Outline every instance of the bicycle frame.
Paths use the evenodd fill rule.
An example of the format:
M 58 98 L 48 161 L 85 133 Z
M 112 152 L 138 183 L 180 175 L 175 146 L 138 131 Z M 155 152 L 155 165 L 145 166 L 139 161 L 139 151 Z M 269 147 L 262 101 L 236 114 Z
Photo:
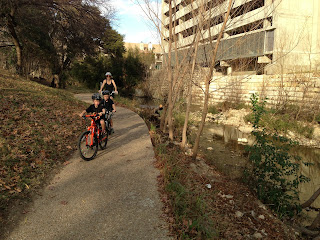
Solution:
M 107 127 L 108 131 L 110 129 L 108 129 L 110 124 L 110 119 L 111 121 L 113 114 L 114 116 L 114 113 L 110 111 L 108 111 L 105 115 L 106 129 Z
M 93 140 L 96 133 L 98 136 L 98 140 L 100 143 L 99 135 L 100 137 L 101 131 L 98 127 L 95 121 L 101 119 L 98 116 L 96 120 L 92 117 L 96 117 L 96 115 L 87 115 L 84 117 L 91 117 L 91 125 L 87 128 L 89 132 L 90 130 L 91 136 L 91 140 L 89 145 L 88 142 L 88 137 L 86 140 L 86 145 L 92 146 L 93 144 Z

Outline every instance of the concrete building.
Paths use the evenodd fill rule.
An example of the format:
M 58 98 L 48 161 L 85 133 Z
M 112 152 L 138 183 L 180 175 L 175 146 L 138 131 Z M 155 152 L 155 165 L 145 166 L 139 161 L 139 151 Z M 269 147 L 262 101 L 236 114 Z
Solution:
M 152 44 L 151 42 L 147 44 L 143 43 L 144 42 L 138 43 L 131 43 L 125 42 L 124 45 L 126 50 L 133 49 L 139 49 L 139 51 L 146 53 L 150 53 L 150 52 L 154 53 L 154 56 L 155 58 L 153 66 L 151 66 L 151 68 L 160 69 L 162 66 L 163 55 L 162 50 L 160 44 Z
M 234 0 L 230 16 L 219 47 L 217 57 L 218 63 L 216 67 L 217 73 L 225 75 L 240 75 L 249 73 L 256 74 L 270 74 L 289 73 L 316 70 L 320 59 L 320 4 L 318 0 Z M 172 0 L 172 24 L 174 31 L 172 41 L 176 42 L 181 54 L 185 53 L 195 40 L 196 32 L 201 32 L 201 43 L 197 57 L 197 63 L 201 66 L 208 66 L 208 61 L 213 51 L 214 44 L 210 43 L 211 38 L 214 43 L 223 24 L 224 15 L 227 10 L 228 0 Z M 169 0 L 163 0 L 162 5 L 162 19 L 163 23 L 162 32 L 162 44 L 165 52 L 168 53 L 169 30 L 170 15 L 169 6 Z M 202 22 L 200 16 L 204 16 Z

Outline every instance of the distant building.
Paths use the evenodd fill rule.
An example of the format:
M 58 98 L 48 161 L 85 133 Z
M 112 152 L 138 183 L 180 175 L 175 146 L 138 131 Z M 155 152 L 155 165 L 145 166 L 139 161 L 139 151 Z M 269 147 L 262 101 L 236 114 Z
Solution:
M 151 67 L 151 68 L 160 69 L 162 66 L 163 53 L 162 52 L 161 45 L 159 44 L 152 44 L 151 42 L 147 43 L 148 44 L 142 42 L 140 43 L 131 43 L 125 42 L 124 45 L 126 50 L 133 49 L 138 49 L 142 52 L 149 53 L 147 52 L 151 52 L 154 53 L 155 57 L 154 65 L 152 66 Z
M 260 74 L 286 73 L 310 70 L 315 70 L 320 61 L 320 0 L 235 0 L 232 5 L 231 14 L 219 48 L 217 58 L 219 62 L 215 69 L 223 73 L 231 75 L 250 72 Z M 228 1 L 206 0 L 172 0 L 172 18 L 175 35 L 173 39 L 181 50 L 188 48 L 193 42 L 195 32 L 201 31 L 201 46 L 198 53 L 197 59 L 198 65 L 205 65 L 208 57 L 212 51 L 212 46 L 209 42 L 210 37 L 215 40 L 223 23 Z M 162 28 L 162 44 L 165 53 L 168 53 L 169 27 L 169 0 L 163 0 L 162 5 L 162 20 L 164 24 Z M 205 3 L 205 16 L 208 16 L 207 23 L 200 30 L 198 10 Z

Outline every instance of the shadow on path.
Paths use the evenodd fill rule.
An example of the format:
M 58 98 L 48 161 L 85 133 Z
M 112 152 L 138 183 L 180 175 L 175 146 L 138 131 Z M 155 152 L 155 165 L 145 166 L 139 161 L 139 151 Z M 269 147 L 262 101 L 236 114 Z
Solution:
M 148 130 L 143 120 L 136 114 L 124 108 L 118 108 L 114 121 L 115 134 L 111 135 L 106 150 L 99 150 L 96 158 L 87 162 L 82 160 L 77 153 L 67 166 L 57 175 L 45 189 L 42 196 L 37 197 L 29 211 L 7 239 L 13 240 L 20 239 L 48 239 L 52 240 L 79 239 L 135 239 L 153 239 L 172 239 L 168 237 L 167 224 L 160 218 L 162 205 L 159 199 L 156 179 L 159 173 L 153 166 L 154 154 Z

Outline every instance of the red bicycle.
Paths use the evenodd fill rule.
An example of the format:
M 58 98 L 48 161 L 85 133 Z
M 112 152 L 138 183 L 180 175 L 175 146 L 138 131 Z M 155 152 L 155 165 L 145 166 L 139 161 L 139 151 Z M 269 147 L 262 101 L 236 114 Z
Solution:
M 87 161 L 91 160 L 96 156 L 98 149 L 98 144 L 102 150 L 105 149 L 108 141 L 108 132 L 107 130 L 105 134 L 102 131 L 101 125 L 96 123 L 100 118 L 100 116 L 95 114 L 93 115 L 86 115 L 82 118 L 91 118 L 91 124 L 86 131 L 81 134 L 78 145 L 81 158 Z

